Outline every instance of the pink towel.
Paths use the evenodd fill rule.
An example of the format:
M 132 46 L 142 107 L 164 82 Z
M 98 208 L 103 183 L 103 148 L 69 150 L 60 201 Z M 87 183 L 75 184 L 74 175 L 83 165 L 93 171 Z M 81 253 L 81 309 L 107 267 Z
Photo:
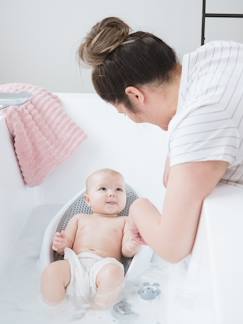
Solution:
M 27 102 L 19 106 L 12 106 L 3 110 L 9 131 L 13 138 L 14 147 L 18 161 L 20 169 L 22 173 L 25 184 L 29 186 L 35 186 L 40 184 L 50 172 L 54 170 L 58 165 L 68 158 L 84 139 L 86 135 L 70 118 L 66 113 L 59 98 L 46 90 L 33 85 L 17 83 L 0 85 L 0 92 L 16 93 L 23 92 L 28 92 L 32 94 L 32 98 Z

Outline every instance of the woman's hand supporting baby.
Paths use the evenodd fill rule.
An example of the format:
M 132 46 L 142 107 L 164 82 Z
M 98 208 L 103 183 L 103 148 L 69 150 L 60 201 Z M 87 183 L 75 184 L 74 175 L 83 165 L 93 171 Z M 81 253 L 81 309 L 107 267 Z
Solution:
M 66 234 L 64 230 L 60 231 L 62 232 L 56 232 L 54 236 L 52 247 L 53 250 L 60 254 L 63 254 L 66 247 L 68 247 L 68 239 Z
M 125 223 L 124 230 L 122 245 L 122 254 L 127 257 L 133 257 L 139 250 L 142 244 L 145 244 L 138 232 L 131 218 L 128 216 L 126 219 Z

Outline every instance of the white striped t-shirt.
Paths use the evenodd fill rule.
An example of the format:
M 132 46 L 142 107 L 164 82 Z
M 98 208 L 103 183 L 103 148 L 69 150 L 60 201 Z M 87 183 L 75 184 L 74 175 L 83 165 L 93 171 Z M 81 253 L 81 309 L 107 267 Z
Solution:
M 218 41 L 214 41 L 206 44 L 195 51 L 184 56 L 182 63 L 182 73 L 177 111 L 175 115 L 169 123 L 169 148 L 170 166 L 187 162 L 214 160 L 220 160 L 229 162 L 229 166 L 222 180 L 237 183 L 243 183 L 243 44 L 234 42 Z

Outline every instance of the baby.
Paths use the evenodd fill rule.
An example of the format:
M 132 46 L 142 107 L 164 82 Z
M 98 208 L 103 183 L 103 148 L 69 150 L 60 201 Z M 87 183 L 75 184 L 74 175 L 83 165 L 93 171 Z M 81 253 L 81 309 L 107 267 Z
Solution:
M 86 187 L 85 200 L 92 210 L 92 214 L 88 215 L 82 214 L 75 215 L 69 222 L 65 231 L 55 233 L 53 241 L 52 249 L 60 254 L 64 254 L 64 259 L 52 263 L 43 271 L 41 288 L 43 296 L 47 303 L 52 304 L 56 304 L 62 301 L 67 295 L 87 306 L 103 309 L 111 306 L 117 301 L 123 285 L 124 277 L 124 268 L 120 261 L 122 256 L 131 257 L 135 255 L 138 251 L 142 242 L 134 233 L 132 223 L 127 216 L 117 216 L 124 209 L 126 202 L 126 196 L 124 179 L 120 173 L 114 170 L 108 169 L 102 169 L 91 174 L 86 181 Z

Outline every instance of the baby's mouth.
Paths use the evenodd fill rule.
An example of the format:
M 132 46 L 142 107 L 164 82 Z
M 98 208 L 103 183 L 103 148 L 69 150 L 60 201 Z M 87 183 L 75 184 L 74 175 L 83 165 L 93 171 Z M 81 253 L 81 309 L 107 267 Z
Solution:
M 106 203 L 110 205 L 116 205 L 118 203 L 114 201 L 107 201 Z

